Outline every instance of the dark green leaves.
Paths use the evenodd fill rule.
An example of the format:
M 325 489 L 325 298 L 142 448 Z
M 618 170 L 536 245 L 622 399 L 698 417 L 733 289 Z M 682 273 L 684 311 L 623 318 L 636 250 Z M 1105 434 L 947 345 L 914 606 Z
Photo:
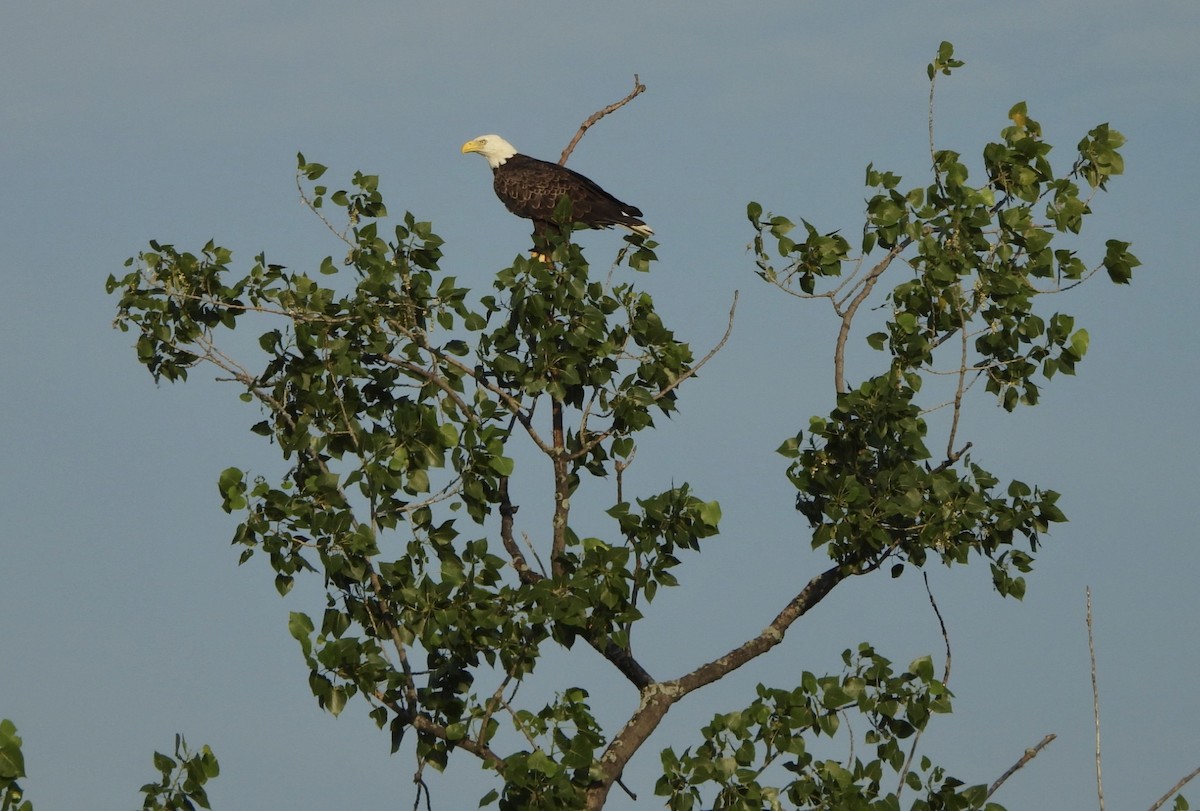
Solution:
M 1106 244 L 1106 255 L 1102 263 L 1113 282 L 1121 284 L 1128 284 L 1132 277 L 1132 270 L 1142 263 L 1128 250 L 1130 243 L 1117 240 L 1108 240 Z
M 703 743 L 678 753 L 672 747 L 662 751 L 663 776 L 656 785 L 656 794 L 666 797 L 669 809 L 698 809 L 703 787 L 714 789 L 716 798 L 702 807 L 757 810 L 767 807 L 842 808 L 899 808 L 899 796 L 888 791 L 905 770 L 910 739 L 929 724 L 933 715 L 951 712 L 951 694 L 935 674 L 931 659 L 922 656 L 901 672 L 866 642 L 855 651 L 845 650 L 843 674 L 820 676 L 805 671 L 793 690 L 758 686 L 755 700 L 743 709 L 715 716 L 701 731 Z M 922 793 L 933 808 L 967 808 L 976 789 L 956 790 L 961 784 L 924 761 L 913 766 L 906 779 L 908 787 Z M 854 759 L 838 763 L 815 753 L 829 750 L 816 741 L 822 737 L 841 738 L 856 733 L 866 745 Z M 852 713 L 866 722 L 867 728 L 848 733 L 839 720 Z M 894 776 L 884 780 L 885 770 Z
M 153 758 L 154 765 L 161 775 L 159 782 L 143 785 L 140 790 L 145 796 L 143 806 L 144 811 L 193 811 L 197 807 L 208 809 L 210 804 L 204 787 L 209 780 L 218 776 L 220 771 L 216 757 L 207 745 L 198 752 L 190 752 L 183 736 L 175 735 L 174 758 L 155 751 Z
M 932 82 L 939 71 L 945 75 L 950 75 L 953 69 L 964 66 L 964 62 L 953 58 L 953 46 L 950 42 L 944 41 L 940 44 L 936 58 L 927 66 L 927 76 Z
M 805 240 L 798 242 L 790 236 L 796 226 L 785 217 L 769 215 L 763 220 L 761 206 L 752 202 L 748 207 L 748 217 L 757 230 L 753 245 L 759 267 L 758 276 L 771 283 L 795 283 L 804 293 L 813 293 L 817 278 L 839 276 L 849 251 L 849 243 L 837 233 L 822 234 L 810 223 L 803 221 Z M 779 256 L 789 259 L 789 266 L 782 271 L 776 269 L 765 246 L 768 235 L 773 240 L 775 249 Z
M 1111 129 L 1107 123 L 1093 128 L 1078 144 L 1079 158 L 1073 170 L 1083 177 L 1092 188 L 1106 189 L 1107 182 L 1112 177 L 1122 174 L 1124 170 L 1124 159 L 1118 150 L 1126 141 L 1122 134 Z
M 22 749 L 22 739 L 18 736 L 15 725 L 9 719 L 0 719 L 0 808 L 15 811 L 32 811 L 31 803 L 23 799 L 23 791 L 18 781 L 26 776 Z

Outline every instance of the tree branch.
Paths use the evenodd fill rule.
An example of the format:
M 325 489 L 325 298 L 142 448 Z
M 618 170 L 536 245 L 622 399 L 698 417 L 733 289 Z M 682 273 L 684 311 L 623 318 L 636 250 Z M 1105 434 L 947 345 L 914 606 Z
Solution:
M 1200 767 L 1198 767 L 1178 782 L 1153 805 L 1150 807 L 1149 811 L 1158 811 L 1171 797 L 1175 795 L 1189 782 L 1200 774 Z
M 403 723 L 417 730 L 477 756 L 486 763 L 499 774 L 504 775 L 505 761 L 488 747 L 468 737 L 464 737 L 452 740 L 446 727 L 438 724 L 425 714 L 411 712 L 402 707 L 381 691 L 375 690 L 373 695 L 380 703 L 392 710 Z
M 988 799 L 998 790 L 1003 783 L 1017 771 L 1038 755 L 1043 748 L 1056 739 L 1056 735 L 1052 733 L 1047 735 L 1034 747 L 1026 750 L 1022 757 L 999 778 L 990 786 L 987 796 Z
M 583 122 L 579 129 L 562 153 L 558 162 L 560 166 L 565 165 L 577 144 L 589 128 L 600 121 L 601 119 L 627 104 L 646 90 L 646 86 L 640 82 L 639 77 L 635 73 L 634 78 L 634 88 L 626 97 L 619 101 L 609 105 L 593 114 Z
M 905 239 L 893 247 L 883 259 L 873 267 L 862 281 L 861 289 L 854 297 L 841 317 L 842 323 L 836 340 L 834 361 L 835 369 L 835 390 L 839 395 L 847 392 L 845 381 L 845 346 L 854 316 L 862 303 L 869 295 L 878 279 L 896 257 L 911 244 L 911 239 Z
M 726 329 L 722 337 L 716 345 L 699 361 L 673 381 L 652 396 L 652 400 L 656 402 L 664 397 L 688 379 L 696 375 L 724 346 L 731 335 L 740 291 L 735 290 Z M 603 431 L 590 435 L 586 442 L 582 440 L 585 432 L 581 429 L 580 436 L 581 442 L 578 450 L 567 456 L 568 461 L 573 461 L 585 457 L 598 445 L 613 435 L 614 431 L 611 427 Z
M 941 684 L 948 686 L 951 670 L 952 657 L 950 641 L 944 620 L 930 587 L 927 572 L 922 572 L 924 586 L 932 608 L 938 621 L 945 648 L 945 655 L 944 674 Z M 897 791 L 897 797 L 902 793 L 906 784 L 905 779 L 915 758 L 915 754 L 924 731 L 923 728 L 916 731 L 908 756 L 899 775 Z
M 812 578 L 807 584 L 760 634 L 717 659 L 702 666 L 678 679 L 663 685 L 678 690 L 681 696 L 716 681 L 779 644 L 790 625 L 816 605 L 837 585 L 852 573 L 852 568 L 838 564 Z
M 515 515 L 518 508 L 513 505 L 509 493 L 509 477 L 503 475 L 499 480 L 498 490 L 499 510 L 501 518 L 500 531 L 502 543 L 509 555 L 521 581 L 525 583 L 533 583 L 539 581 L 543 577 L 531 569 L 515 540 L 513 529 Z
M 1100 811 L 1104 811 L 1105 807 L 1102 784 L 1101 751 L 1101 734 L 1097 676 L 1095 652 L 1093 633 L 1092 607 L 1090 587 L 1086 588 L 1086 621 L 1091 671 L 1091 678 L 1093 697 L 1093 706 L 1095 733 L 1095 747 L 1096 781 L 1099 807 Z

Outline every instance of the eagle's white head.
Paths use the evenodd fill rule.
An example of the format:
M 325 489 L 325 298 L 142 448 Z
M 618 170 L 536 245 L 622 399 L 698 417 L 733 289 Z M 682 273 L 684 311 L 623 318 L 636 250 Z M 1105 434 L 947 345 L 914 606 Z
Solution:
M 490 134 L 478 137 L 465 143 L 461 150 L 463 154 L 474 152 L 482 155 L 487 161 L 491 168 L 494 170 L 518 152 L 511 144 L 501 137 L 495 134 Z

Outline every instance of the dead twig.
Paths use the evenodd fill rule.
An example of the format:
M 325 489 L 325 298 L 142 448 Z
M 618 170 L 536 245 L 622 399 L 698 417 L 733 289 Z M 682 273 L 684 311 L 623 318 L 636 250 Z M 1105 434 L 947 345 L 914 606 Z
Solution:
M 1095 751 L 1097 792 L 1100 811 L 1104 811 L 1105 807 L 1102 784 L 1101 753 L 1101 733 L 1096 662 L 1093 632 L 1092 607 L 1090 586 L 1086 590 L 1086 621 L 1091 669 L 1091 677 L 1093 697 L 1093 707 L 1095 731 Z
M 948 685 L 951 671 L 951 647 L 946 626 L 938 605 L 929 585 L 928 574 L 923 572 L 924 585 L 928 598 L 939 624 L 945 648 L 944 675 L 942 681 L 943 686 Z M 910 771 L 924 729 L 920 729 L 915 735 L 908 756 L 900 773 L 897 790 L 897 797 L 904 790 L 906 774 Z
M 1038 755 L 1043 748 L 1056 739 L 1056 734 L 1052 733 L 1047 735 L 1034 747 L 1026 750 L 1022 757 L 999 778 L 990 786 L 987 796 L 988 799 L 998 790 L 1003 783 L 1017 771 Z
M 627 104 L 646 90 L 646 86 L 640 82 L 639 77 L 635 73 L 634 78 L 634 89 L 626 97 L 619 101 L 609 105 L 594 113 L 584 121 L 575 135 L 563 151 L 558 162 L 560 166 L 565 165 L 577 144 L 589 128 L 608 115 Z
M 1149 811 L 1156 811 L 1164 805 L 1171 797 L 1176 795 L 1185 785 L 1200 774 L 1200 767 L 1198 767 L 1183 778 L 1162 796 L 1155 804 L 1150 807 Z

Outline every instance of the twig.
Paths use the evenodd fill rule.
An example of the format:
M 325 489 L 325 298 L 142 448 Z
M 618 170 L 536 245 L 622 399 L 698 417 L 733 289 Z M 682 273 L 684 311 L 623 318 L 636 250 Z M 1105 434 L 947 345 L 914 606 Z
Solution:
M 933 595 L 929 585 L 927 572 L 923 572 L 924 585 L 931 605 L 939 624 L 944 643 L 946 655 L 942 682 L 943 686 L 948 685 L 951 671 L 951 647 L 944 619 Z M 897 797 L 903 791 L 906 775 L 910 770 L 924 729 L 919 729 L 915 735 L 908 756 L 899 776 L 897 791 Z
M 536 549 L 532 543 L 527 533 L 522 532 L 522 536 L 526 546 L 530 551 L 538 565 L 540 571 L 543 578 L 548 577 L 546 568 L 539 555 Z
M 968 360 L 968 336 L 966 326 L 966 318 L 963 310 L 961 294 L 955 296 L 959 318 L 959 331 L 962 337 L 959 373 L 955 392 L 951 426 L 947 443 L 947 457 L 952 456 L 961 414 L 963 398 L 966 387 L 965 383 L 969 365 Z
M 1198 767 L 1183 778 L 1177 783 L 1154 804 L 1150 807 L 1149 811 L 1156 811 L 1164 805 L 1171 797 L 1175 795 L 1189 782 L 1200 774 L 1200 767 Z
M 613 103 L 591 115 L 588 119 L 584 121 L 575 135 L 562 153 L 558 163 L 564 166 L 575 147 L 588 129 L 604 117 L 614 112 L 628 103 L 646 90 L 646 86 L 640 82 L 639 77 L 634 74 L 634 90 L 620 101 Z
M 1021 758 L 992 784 L 985 799 L 990 797 L 1000 788 L 1003 783 L 1017 771 L 1038 755 L 1043 748 L 1056 739 L 1056 734 L 1052 733 L 1045 736 L 1037 745 L 1030 749 L 1027 749 Z
M 1096 743 L 1095 748 L 1097 793 L 1100 811 L 1104 811 L 1105 806 L 1104 801 L 1102 783 L 1101 754 L 1101 732 L 1096 663 L 1093 633 L 1092 607 L 1090 585 L 1086 590 L 1086 621 L 1091 669 L 1091 677 L 1093 697 L 1093 707 Z
M 340 240 L 348 245 L 352 248 L 356 246 L 346 235 L 346 231 L 339 232 L 315 205 L 305 190 L 301 182 L 301 178 L 306 176 L 297 171 L 296 178 L 296 183 L 300 196 L 301 200 L 304 204 L 327 228 L 332 233 Z
M 423 793 L 425 799 L 426 811 L 432 811 L 431 806 L 431 796 L 429 788 L 423 778 L 423 771 L 426 761 L 422 758 L 419 762 L 417 771 L 414 775 L 413 780 L 417 787 L 416 797 L 414 801 L 413 811 L 418 811 L 421 798 Z
M 684 382 L 698 373 L 724 346 L 727 342 L 733 329 L 739 295 L 739 291 L 735 290 L 726 329 L 720 341 L 698 362 L 652 396 L 652 401 L 656 402 L 666 396 Z M 581 441 L 580 447 L 574 452 L 566 457 L 569 462 L 585 457 L 595 447 L 613 435 L 615 429 L 611 427 L 603 431 L 591 434 L 586 442 Z

